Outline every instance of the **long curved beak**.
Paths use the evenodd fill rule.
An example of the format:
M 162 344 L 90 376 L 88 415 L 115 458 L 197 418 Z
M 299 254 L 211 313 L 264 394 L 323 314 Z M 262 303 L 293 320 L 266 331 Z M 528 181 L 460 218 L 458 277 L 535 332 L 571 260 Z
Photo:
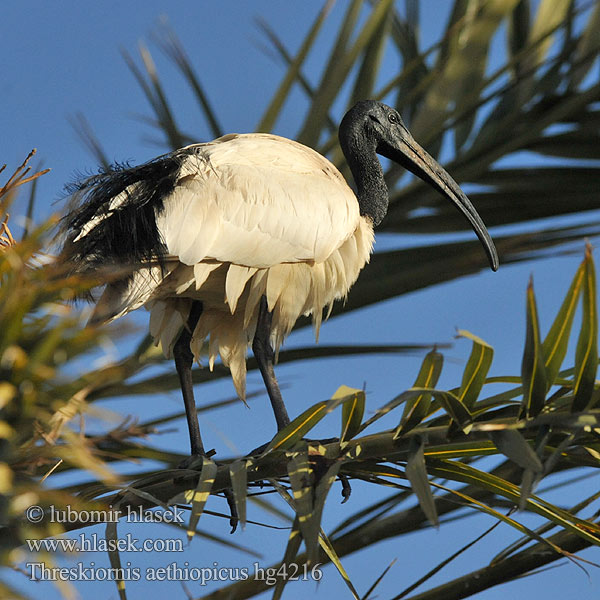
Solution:
M 499 264 L 497 250 L 481 218 L 468 198 L 452 178 L 414 139 L 407 130 L 403 128 L 403 136 L 398 138 L 393 146 L 388 143 L 384 143 L 381 148 L 376 149 L 378 153 L 396 162 L 436 189 L 449 199 L 468 220 L 485 249 L 492 270 L 497 271 Z

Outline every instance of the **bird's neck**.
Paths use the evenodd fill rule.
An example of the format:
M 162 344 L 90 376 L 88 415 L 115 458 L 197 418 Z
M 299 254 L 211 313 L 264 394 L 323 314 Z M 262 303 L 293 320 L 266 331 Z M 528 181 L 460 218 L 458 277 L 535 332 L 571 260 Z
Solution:
M 357 153 L 350 152 L 346 157 L 353 175 L 357 188 L 357 195 L 361 215 L 369 217 L 375 226 L 379 225 L 387 213 L 389 201 L 388 189 L 384 179 L 383 169 L 378 159 L 374 148 L 363 149 L 358 157 Z

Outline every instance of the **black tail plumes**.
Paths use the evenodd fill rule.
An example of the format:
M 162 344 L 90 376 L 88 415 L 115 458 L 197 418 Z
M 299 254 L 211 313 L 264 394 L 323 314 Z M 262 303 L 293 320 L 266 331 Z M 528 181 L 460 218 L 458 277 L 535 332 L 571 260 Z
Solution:
M 92 272 L 101 267 L 134 267 L 150 260 L 159 261 L 165 250 L 156 223 L 156 217 L 163 209 L 163 201 L 174 189 L 182 163 L 187 154 L 179 153 L 164 156 L 139 166 L 115 165 L 87 179 L 69 186 L 67 191 L 73 196 L 68 214 L 63 219 L 64 244 L 61 258 L 71 265 L 73 271 Z

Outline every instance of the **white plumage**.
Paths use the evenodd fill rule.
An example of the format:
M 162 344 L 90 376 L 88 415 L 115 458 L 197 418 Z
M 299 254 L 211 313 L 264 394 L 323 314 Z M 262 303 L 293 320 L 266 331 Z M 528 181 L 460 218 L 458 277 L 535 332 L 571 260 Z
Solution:
M 113 319 L 144 305 L 151 310 L 150 331 L 156 343 L 160 343 L 166 356 L 170 355 L 188 317 L 192 300 L 202 300 L 203 310 L 193 334 L 191 346 L 196 360 L 200 360 L 202 344 L 208 338 L 209 365 L 211 369 L 218 354 L 230 370 L 239 397 L 245 399 L 246 353 L 255 333 L 258 301 L 265 293 L 269 310 L 273 312 L 272 341 L 276 352 L 300 315 L 312 314 L 317 338 L 324 308 L 345 296 L 370 256 L 374 235 L 371 220 L 360 216 L 356 196 L 334 165 L 312 149 L 285 138 L 264 134 L 231 134 L 209 143 L 190 146 L 179 171 L 173 192 L 163 200 L 164 208 L 156 217 L 157 227 L 166 249 L 165 267 L 147 267 L 137 270 L 126 289 L 108 285 L 98 303 L 95 314 L 98 319 Z M 118 196 L 111 203 L 108 213 L 90 220 L 79 236 L 84 235 L 120 205 Z

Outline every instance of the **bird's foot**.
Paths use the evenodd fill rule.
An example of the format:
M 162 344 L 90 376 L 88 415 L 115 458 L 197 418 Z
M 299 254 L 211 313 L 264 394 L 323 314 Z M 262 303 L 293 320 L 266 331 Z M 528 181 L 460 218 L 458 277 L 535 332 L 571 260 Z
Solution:
M 331 437 L 333 438 L 328 438 L 319 440 L 304 438 L 300 441 L 315 445 L 319 444 L 321 445 L 335 442 L 339 442 L 339 438 Z M 252 450 L 246 454 L 246 457 L 257 457 L 264 453 L 264 452 L 272 441 L 269 441 Z
M 344 504 L 351 497 L 352 489 L 347 475 L 339 473 L 338 475 L 342 488 L 341 492 L 342 498 L 341 504 Z
M 203 463 L 203 458 L 210 458 L 216 454 L 216 452 L 214 449 L 204 453 L 195 453 L 185 458 L 176 465 L 176 469 L 195 470 L 200 470 Z
M 230 534 L 232 534 L 236 531 L 239 520 L 239 515 L 237 509 L 233 492 L 231 488 L 226 488 L 223 492 L 229 508 L 230 515 L 229 522 L 231 529 Z
M 183 459 L 176 467 L 177 469 L 201 472 L 204 458 L 210 458 L 216 454 L 215 450 L 211 450 L 203 454 L 199 453 L 193 454 Z M 239 520 L 239 517 L 232 490 L 230 488 L 226 488 L 223 493 L 228 505 L 230 514 L 229 523 L 231 527 L 230 533 L 232 534 L 236 531 Z M 184 479 L 184 477 L 176 477 L 174 483 L 181 483 Z
M 347 475 L 339 473 L 338 478 L 342 487 L 341 493 L 342 497 L 342 504 L 348 501 L 351 495 L 352 489 Z M 271 442 L 267 442 L 249 452 L 246 456 L 250 458 L 258 457 L 263 454 Z M 309 443 L 322 445 L 330 443 L 339 442 L 339 438 L 334 437 L 320 440 L 313 440 L 302 437 L 302 441 Z

